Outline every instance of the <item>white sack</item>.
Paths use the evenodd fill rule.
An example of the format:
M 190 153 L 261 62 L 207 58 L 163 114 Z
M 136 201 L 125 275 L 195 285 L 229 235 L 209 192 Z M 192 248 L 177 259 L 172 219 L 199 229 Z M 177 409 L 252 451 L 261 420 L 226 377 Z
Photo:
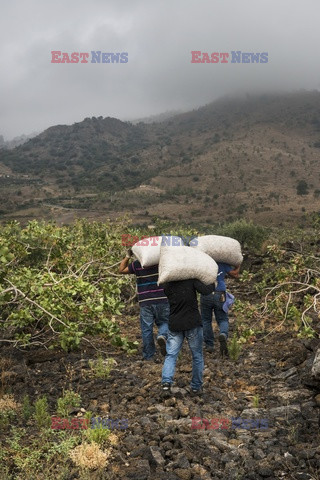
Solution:
M 237 266 L 241 264 L 243 260 L 240 243 L 236 240 L 232 238 L 223 236 L 213 235 L 208 235 L 204 236 L 200 236 L 195 238 L 190 242 L 190 246 L 197 250 L 204 252 L 209 255 L 217 262 L 221 262 L 229 264 L 233 266 Z
M 181 246 L 185 244 L 180 237 L 176 236 L 164 236 L 157 236 L 145 238 L 141 240 L 132 246 L 133 253 L 139 261 L 143 267 L 147 267 L 159 264 L 160 256 L 160 251 L 161 245 L 177 248 L 177 246 Z
M 207 285 L 215 282 L 217 277 L 218 267 L 215 261 L 208 255 L 198 250 L 185 246 L 178 247 L 161 247 L 161 250 L 159 266 L 159 284 L 171 281 L 191 279 L 198 279 Z

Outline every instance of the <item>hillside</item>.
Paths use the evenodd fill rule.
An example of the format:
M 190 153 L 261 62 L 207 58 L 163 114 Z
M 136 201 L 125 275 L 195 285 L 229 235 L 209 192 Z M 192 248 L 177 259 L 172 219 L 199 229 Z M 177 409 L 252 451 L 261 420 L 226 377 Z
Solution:
M 224 219 L 232 220 L 240 216 L 264 224 L 282 225 L 287 223 L 302 224 L 306 213 L 320 210 L 320 180 L 319 176 L 320 144 L 320 92 L 300 92 L 292 94 L 263 95 L 240 98 L 224 98 L 193 111 L 175 116 L 160 123 L 145 124 L 141 122 L 135 125 L 112 118 L 88 118 L 71 126 L 61 125 L 52 127 L 13 150 L 0 150 L 1 219 L 15 218 L 20 220 L 42 217 L 68 223 L 77 217 L 103 218 L 129 212 L 136 222 L 149 224 L 154 216 L 193 223 L 211 224 Z
M 312 232 L 279 229 L 278 233 L 266 239 L 265 247 L 258 252 L 246 246 L 240 279 L 228 279 L 228 287 L 236 297 L 230 316 L 229 358 L 220 356 L 217 323 L 213 322 L 216 339 L 214 353 L 204 352 L 204 395 L 194 396 L 190 394 L 191 354 L 185 341 L 179 356 L 170 399 L 161 396 L 161 372 L 164 360 L 158 349 L 153 361 L 142 361 L 142 346 L 135 281 L 130 275 L 117 275 L 117 269 L 124 250 L 121 241 L 122 232 L 141 237 L 148 229 L 131 228 L 120 222 L 105 223 L 82 221 L 63 227 L 33 221 L 25 229 L 13 223 L 1 227 L 0 289 L 0 378 L 0 478 L 4 480 L 106 480 L 318 480 L 320 473 L 320 349 L 319 332 L 320 261 L 319 222 L 314 223 Z M 185 236 L 191 232 L 177 223 L 174 228 Z M 99 417 L 104 428 L 96 428 Z

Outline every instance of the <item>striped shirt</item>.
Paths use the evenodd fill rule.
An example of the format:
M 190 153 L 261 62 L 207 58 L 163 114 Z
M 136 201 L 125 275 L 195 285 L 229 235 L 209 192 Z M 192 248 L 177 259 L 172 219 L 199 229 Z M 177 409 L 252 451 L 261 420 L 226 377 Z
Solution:
M 138 260 L 136 260 L 128 265 L 129 272 L 136 275 L 137 289 L 138 299 L 140 306 L 163 303 L 168 303 L 168 299 L 164 293 L 164 290 L 157 285 L 158 279 L 158 265 L 153 266 L 149 267 L 143 268 Z

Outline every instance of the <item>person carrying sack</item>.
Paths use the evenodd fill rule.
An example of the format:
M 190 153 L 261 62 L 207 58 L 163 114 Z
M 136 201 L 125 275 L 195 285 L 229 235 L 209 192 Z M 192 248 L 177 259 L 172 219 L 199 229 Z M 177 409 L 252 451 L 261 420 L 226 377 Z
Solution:
M 217 286 L 214 293 L 207 295 L 201 295 L 200 303 L 201 309 L 201 316 L 203 324 L 203 337 L 206 351 L 213 354 L 214 348 L 214 335 L 212 325 L 212 312 L 214 312 L 215 318 L 219 328 L 219 332 L 220 352 L 222 356 L 228 357 L 228 352 L 227 343 L 229 328 L 228 303 L 230 307 L 230 295 L 227 299 L 225 277 L 227 275 L 237 279 L 239 276 L 240 266 L 232 266 L 226 263 L 217 262 L 218 266 Z
M 157 342 L 162 355 L 166 356 L 166 343 L 168 332 L 169 308 L 168 299 L 165 294 L 163 288 L 157 285 L 158 279 L 158 265 L 143 268 L 138 260 L 128 263 L 133 254 L 131 249 L 129 249 L 126 256 L 121 262 L 119 268 L 119 273 L 124 274 L 132 274 L 136 275 L 138 299 L 140 308 L 140 322 L 143 345 L 143 360 L 153 360 L 155 355 L 155 346 L 153 334 L 153 328 L 155 322 L 158 330 Z
M 170 307 L 169 328 L 167 343 L 167 352 L 164 363 L 162 373 L 162 395 L 164 398 L 171 395 L 171 385 L 173 382 L 177 358 L 183 344 L 184 338 L 186 338 L 192 354 L 192 368 L 191 391 L 191 395 L 197 395 L 202 393 L 202 384 L 204 364 L 203 359 L 203 331 L 201 317 L 198 309 L 197 292 L 206 295 L 210 294 L 215 288 L 215 284 L 206 285 L 200 281 L 195 279 L 172 281 L 162 284 L 165 293 L 168 298 Z

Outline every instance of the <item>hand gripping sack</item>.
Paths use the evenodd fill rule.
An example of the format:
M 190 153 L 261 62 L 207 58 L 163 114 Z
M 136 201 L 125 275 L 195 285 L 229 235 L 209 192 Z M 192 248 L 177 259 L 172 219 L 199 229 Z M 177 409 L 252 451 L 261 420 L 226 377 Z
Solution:
M 143 268 L 159 264 L 160 256 L 160 251 L 161 245 L 170 247 L 175 247 L 184 245 L 183 241 L 180 237 L 176 236 L 166 236 L 156 236 L 144 238 L 132 246 L 133 255 L 134 254 L 141 264 Z
M 218 267 L 215 261 L 208 255 L 198 250 L 185 246 L 181 246 L 177 247 L 161 247 L 159 267 L 159 279 L 158 284 L 173 281 L 191 279 L 198 279 L 207 285 L 215 282 L 217 277 Z
M 204 252 L 209 255 L 217 262 L 221 262 L 229 264 L 233 266 L 237 266 L 241 264 L 243 260 L 240 243 L 236 240 L 230 237 L 221 236 L 215 235 L 208 235 L 204 236 L 200 236 L 193 239 L 190 243 L 190 247 L 195 249 Z

